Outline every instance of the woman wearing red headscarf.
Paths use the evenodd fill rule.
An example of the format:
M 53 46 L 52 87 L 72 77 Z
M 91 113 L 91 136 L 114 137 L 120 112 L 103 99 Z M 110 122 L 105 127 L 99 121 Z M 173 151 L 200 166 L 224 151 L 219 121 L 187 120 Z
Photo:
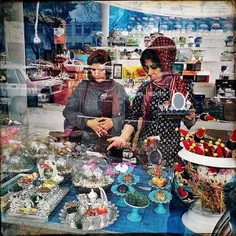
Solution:
M 138 91 L 134 100 L 133 101 L 133 107 L 128 117 L 128 120 L 123 129 L 121 136 L 112 138 L 107 141 L 111 142 L 108 148 L 109 149 L 114 146 L 119 147 L 123 147 L 134 131 L 137 130 L 137 121 L 141 116 L 143 119 L 143 125 L 138 139 L 141 141 L 151 136 L 160 136 L 160 151 L 162 152 L 164 164 L 171 165 L 176 161 L 177 153 L 179 150 L 180 134 L 174 130 L 180 126 L 181 119 L 166 119 L 165 117 L 156 115 L 156 111 L 161 108 L 158 106 L 166 101 L 170 101 L 175 92 L 179 92 L 189 99 L 192 104 L 195 104 L 185 84 L 179 76 L 179 75 L 172 70 L 176 55 L 176 44 L 169 38 L 161 36 L 155 39 L 150 47 L 143 51 L 140 60 L 143 68 L 150 77 L 150 81 L 143 84 Z M 195 122 L 195 110 L 191 110 L 192 114 L 184 119 L 185 124 L 189 129 Z
M 83 143 L 96 144 L 97 137 L 109 135 L 120 135 L 126 112 L 125 111 L 129 109 L 129 100 L 123 86 L 111 79 L 111 58 L 105 50 L 97 50 L 88 57 L 87 65 L 89 65 L 88 70 L 88 74 L 89 80 L 82 81 L 78 85 L 69 99 L 68 98 L 67 104 L 63 112 L 64 117 L 66 118 L 65 123 L 65 132 L 72 139 L 76 138 L 71 134 L 80 134 L 77 140 L 71 140 L 74 141 L 80 141 Z

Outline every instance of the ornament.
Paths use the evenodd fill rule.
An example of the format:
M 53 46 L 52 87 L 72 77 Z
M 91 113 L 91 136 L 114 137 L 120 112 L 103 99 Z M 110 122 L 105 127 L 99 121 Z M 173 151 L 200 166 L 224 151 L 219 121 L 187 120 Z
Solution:
M 199 142 L 204 139 L 205 132 L 205 128 L 203 126 L 202 128 L 198 129 L 194 136 L 194 140 L 197 142 Z
M 227 147 L 231 150 L 232 150 L 236 149 L 236 129 L 235 129 L 230 137 L 230 138 L 227 142 Z
M 179 131 L 181 135 L 182 134 L 184 136 L 188 136 L 186 135 L 190 132 L 188 131 L 180 128 L 176 128 L 176 131 Z

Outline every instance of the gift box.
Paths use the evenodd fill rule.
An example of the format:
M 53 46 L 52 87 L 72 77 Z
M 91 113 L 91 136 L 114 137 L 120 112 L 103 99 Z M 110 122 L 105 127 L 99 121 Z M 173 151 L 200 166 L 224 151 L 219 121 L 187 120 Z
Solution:
M 185 70 L 190 71 L 201 71 L 201 61 L 199 60 L 191 60 L 187 61 L 187 69 Z

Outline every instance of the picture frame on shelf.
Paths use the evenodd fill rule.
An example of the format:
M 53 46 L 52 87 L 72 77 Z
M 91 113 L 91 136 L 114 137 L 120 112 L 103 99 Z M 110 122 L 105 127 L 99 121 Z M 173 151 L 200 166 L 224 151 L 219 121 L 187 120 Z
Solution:
M 113 79 L 120 80 L 122 79 L 122 64 L 114 64 L 113 67 Z

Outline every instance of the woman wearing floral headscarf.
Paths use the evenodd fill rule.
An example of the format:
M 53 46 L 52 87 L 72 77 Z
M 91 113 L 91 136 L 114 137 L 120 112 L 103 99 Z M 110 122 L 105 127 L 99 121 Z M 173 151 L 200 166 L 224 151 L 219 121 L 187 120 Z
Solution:
M 89 80 L 83 81 L 78 85 L 69 99 L 68 98 L 67 104 L 63 112 L 64 117 L 66 118 L 65 123 L 65 131 L 67 135 L 73 139 L 72 134 L 77 133 L 81 134 L 79 138 L 82 140 L 72 140 L 75 141 L 80 141 L 83 143 L 96 144 L 97 138 L 98 137 L 109 135 L 120 135 L 126 112 L 129 108 L 129 100 L 123 86 L 111 79 L 111 58 L 105 50 L 97 50 L 88 57 L 87 65 L 89 65 L 88 70 L 88 76 Z
M 180 126 L 181 119 L 167 119 L 162 116 L 158 116 L 154 113 L 159 110 L 159 104 L 162 104 L 166 101 L 170 101 L 175 92 L 179 92 L 189 99 L 194 106 L 194 101 L 185 84 L 179 76 L 179 75 L 172 70 L 176 55 L 176 47 L 174 42 L 169 38 L 161 36 L 155 39 L 150 47 L 143 51 L 140 60 L 143 68 L 150 77 L 150 81 L 143 84 L 139 89 L 133 102 L 133 107 L 128 117 L 128 120 L 123 129 L 121 136 L 112 138 L 107 141 L 112 142 L 108 148 L 109 149 L 114 146 L 119 147 L 124 147 L 125 143 L 131 136 L 133 132 L 137 130 L 137 121 L 141 116 L 143 119 L 143 125 L 139 137 L 139 142 L 151 136 L 160 136 L 160 151 L 162 152 L 164 164 L 171 165 L 176 161 L 177 153 L 179 150 L 180 134 L 174 130 Z M 189 128 L 195 124 L 195 112 L 192 108 L 191 115 L 185 118 L 184 121 L 185 125 Z

